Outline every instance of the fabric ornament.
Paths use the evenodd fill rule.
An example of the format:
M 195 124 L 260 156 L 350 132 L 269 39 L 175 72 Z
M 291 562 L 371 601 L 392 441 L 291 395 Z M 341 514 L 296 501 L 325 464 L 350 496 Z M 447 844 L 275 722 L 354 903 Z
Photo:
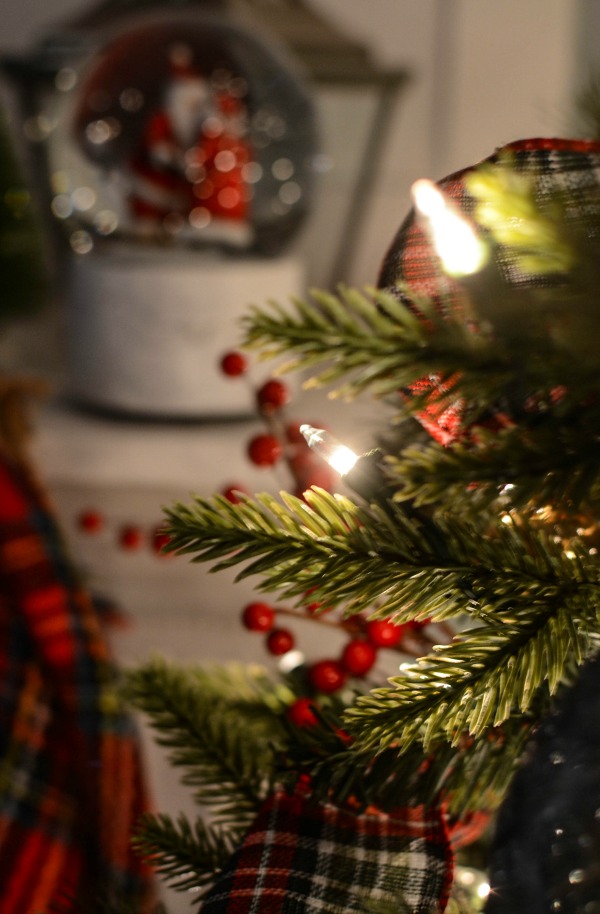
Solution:
M 559 193 L 567 203 L 567 215 L 570 221 L 590 237 L 597 223 L 598 212 L 590 200 L 600 191 L 600 143 L 582 140 L 534 138 L 517 141 L 503 147 L 477 165 L 461 170 L 439 181 L 438 186 L 458 211 L 468 218 L 472 216 L 477 202 L 467 191 L 465 179 L 481 166 L 506 167 L 506 162 L 519 173 L 531 177 L 535 184 L 535 203 L 542 211 Z M 455 280 L 446 273 L 427 233 L 415 212 L 411 211 L 401 226 L 388 251 L 380 271 L 379 286 L 404 300 L 403 286 L 408 285 L 413 291 L 430 297 L 438 304 L 441 313 L 457 313 L 460 299 L 460 280 Z M 439 401 L 439 397 L 452 388 L 453 378 L 442 381 L 437 375 L 420 379 L 405 393 L 409 396 L 426 396 L 429 401 L 417 417 L 424 428 L 439 444 L 448 445 L 471 432 L 465 425 L 465 403 L 459 399 Z M 542 275 L 526 275 L 518 268 L 510 248 L 499 246 L 495 253 L 496 264 L 503 279 L 510 285 L 542 285 L 553 281 Z M 494 431 L 514 423 L 515 417 L 501 404 L 482 424 Z

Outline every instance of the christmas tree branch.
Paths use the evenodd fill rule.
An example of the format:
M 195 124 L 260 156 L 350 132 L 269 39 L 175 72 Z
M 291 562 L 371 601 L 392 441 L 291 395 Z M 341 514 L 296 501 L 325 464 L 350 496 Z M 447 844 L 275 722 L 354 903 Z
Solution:
M 240 832 L 252 819 L 268 788 L 269 772 L 273 770 L 276 747 L 283 737 L 283 732 L 272 709 L 265 705 L 258 693 L 251 701 L 243 694 L 233 697 L 220 691 L 218 675 L 212 676 L 210 672 L 188 671 L 173 667 L 160 660 L 155 660 L 128 674 L 126 694 L 134 706 L 149 716 L 151 724 L 157 732 L 157 743 L 169 748 L 172 764 L 186 770 L 181 781 L 195 789 L 196 800 L 213 807 L 216 820 Z
M 432 503 L 468 513 L 478 512 L 503 493 L 505 505 L 529 509 L 560 503 L 568 514 L 584 513 L 593 514 L 600 498 L 600 447 L 594 430 L 595 416 L 583 415 L 578 408 L 570 415 L 531 425 L 525 435 L 520 425 L 493 432 L 477 429 L 477 446 L 456 443 L 446 449 L 433 443 L 415 447 L 409 446 L 396 455 L 386 457 L 386 475 L 398 499 L 409 499 L 419 505 Z
M 181 813 L 175 821 L 166 814 L 153 815 L 149 814 L 141 818 L 138 835 L 134 839 L 134 845 L 140 853 L 172 887 L 181 891 L 198 892 L 212 883 L 235 849 L 236 842 L 229 833 L 205 823 L 199 819 L 192 823 Z
M 537 604 L 532 594 L 532 606 L 512 615 L 506 614 L 487 624 L 457 636 L 452 644 L 437 647 L 437 652 L 406 668 L 403 675 L 390 680 L 392 687 L 373 690 L 369 695 L 359 697 L 346 714 L 346 725 L 357 739 L 357 744 L 368 753 L 395 746 L 400 754 L 415 740 L 421 742 L 427 753 L 441 739 L 445 738 L 453 745 L 458 745 L 466 733 L 477 738 L 491 728 L 498 726 L 514 714 L 527 712 L 537 691 L 545 689 L 553 696 L 560 685 L 572 677 L 575 666 L 581 664 L 598 645 L 600 614 L 598 601 L 587 602 L 583 599 L 561 604 Z
M 328 606 L 343 605 L 348 615 L 367 610 L 400 622 L 426 618 L 441 620 L 467 612 L 484 619 L 511 606 L 529 605 L 532 599 L 560 601 L 579 591 L 594 595 L 600 590 L 594 558 L 581 547 L 575 560 L 566 556 L 561 546 L 525 524 L 497 524 L 492 532 L 486 525 L 439 517 L 424 526 L 397 507 L 376 505 L 362 509 L 344 497 L 314 489 L 305 493 L 305 501 L 283 493 L 283 504 L 267 493 L 234 505 L 218 495 L 211 500 L 196 498 L 190 506 L 176 505 L 167 511 L 172 550 L 194 554 L 194 561 L 215 562 L 214 570 L 244 564 L 238 576 L 261 575 L 260 589 L 279 592 L 302 601 L 308 589 Z
M 596 339 L 599 321 L 593 287 L 575 291 L 560 285 L 553 287 L 510 286 L 502 284 L 496 294 L 499 329 L 488 315 L 472 315 L 473 296 L 458 288 L 451 307 L 401 286 L 397 294 L 373 289 L 364 292 L 341 287 L 337 296 L 316 289 L 309 300 L 294 299 L 285 309 L 275 301 L 251 310 L 245 319 L 245 345 L 260 349 L 264 358 L 292 355 L 280 370 L 311 370 L 308 386 L 333 386 L 332 395 L 351 399 L 366 390 L 375 397 L 394 396 L 425 376 L 435 376 L 440 381 L 435 396 L 439 406 L 463 396 L 473 412 L 496 407 L 508 394 L 516 401 L 539 391 L 543 396 L 570 381 L 563 395 L 578 403 L 598 386 L 598 368 L 590 338 Z M 402 402 L 402 409 L 414 413 L 423 408 L 423 401 L 417 397 Z M 469 320 L 463 318 L 465 311 L 471 315 Z
M 366 390 L 376 397 L 385 397 L 411 385 L 425 374 L 434 372 L 444 379 L 452 378 L 460 369 L 468 385 L 471 367 L 479 375 L 485 372 L 490 388 L 486 393 L 488 400 L 494 400 L 508 381 L 508 363 L 502 352 L 483 334 L 476 335 L 461 321 L 442 318 L 433 301 L 405 290 L 409 304 L 405 304 L 389 292 L 374 289 L 364 293 L 341 287 L 338 296 L 318 290 L 312 293 L 312 301 L 295 299 L 286 310 L 276 302 L 251 310 L 245 321 L 247 347 L 260 347 L 264 358 L 295 354 L 280 370 L 311 369 L 319 365 L 324 366 L 312 376 L 306 386 L 333 386 L 343 377 L 346 382 L 332 391 L 332 395 L 351 399 Z M 483 398 L 482 386 L 473 384 L 479 401 Z M 415 398 L 415 410 L 420 402 Z

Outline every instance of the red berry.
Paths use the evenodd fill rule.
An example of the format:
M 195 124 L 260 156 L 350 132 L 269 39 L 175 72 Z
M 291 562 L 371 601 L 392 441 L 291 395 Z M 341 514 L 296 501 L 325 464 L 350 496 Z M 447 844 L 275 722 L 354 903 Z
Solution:
M 315 706 L 313 699 L 306 697 L 300 697 L 293 702 L 289 707 L 287 711 L 288 719 L 296 726 L 302 728 L 309 728 L 314 726 L 318 723 L 318 719 L 313 710 Z
M 132 525 L 126 525 L 121 529 L 119 537 L 119 542 L 122 548 L 124 549 L 133 551 L 138 549 L 142 546 L 144 539 L 144 534 L 140 529 Z
M 95 510 L 90 509 L 82 512 L 78 518 L 78 525 L 83 532 L 90 533 L 97 533 L 104 527 L 104 518 L 102 514 Z
M 283 450 L 281 443 L 274 435 L 266 434 L 262 434 L 254 437 L 248 444 L 248 455 L 251 462 L 258 466 L 264 466 L 266 467 L 274 465 L 281 457 Z
M 171 541 L 169 534 L 165 531 L 163 527 L 159 526 L 153 531 L 152 540 L 152 547 L 155 552 L 161 556 L 165 556 L 168 554 L 164 551 Z
M 242 621 L 244 626 L 250 631 L 265 632 L 271 631 L 275 618 L 275 613 L 272 607 L 265 603 L 261 602 L 252 602 L 245 607 L 242 613 Z
M 271 379 L 261 386 L 257 393 L 257 402 L 260 409 L 264 412 L 273 412 L 287 404 L 291 398 L 288 386 L 283 382 L 277 379 Z
M 248 494 L 248 490 L 243 486 L 239 484 L 233 483 L 223 489 L 221 494 L 230 502 L 233 504 L 239 504 L 242 500 L 240 496 L 244 494 Z
M 294 637 L 290 631 L 286 629 L 273 629 L 267 637 L 267 649 L 272 655 L 279 656 L 285 654 L 293 648 L 295 643 Z
M 332 469 L 325 465 L 313 469 L 303 480 L 303 491 L 313 486 L 321 488 L 327 491 L 333 490 L 335 486 L 336 475 Z
M 365 632 L 368 639 L 373 645 L 380 647 L 392 647 L 398 644 L 402 638 L 405 631 L 405 625 L 397 625 L 387 620 L 371 620 L 366 623 Z
M 318 464 L 322 462 L 320 458 L 315 455 L 312 451 L 302 448 L 298 448 L 296 452 L 289 458 L 289 466 L 296 479 L 303 480 Z
M 222 371 L 226 376 L 235 377 L 242 375 L 247 371 L 247 359 L 243 354 L 237 351 L 232 351 L 225 354 L 221 359 L 220 366 Z
M 377 656 L 377 651 L 374 645 L 367 641 L 360 639 L 354 639 L 347 643 L 343 650 L 341 658 L 341 663 L 345 671 L 350 675 L 359 677 L 364 675 L 371 670 L 375 663 Z
M 312 665 L 309 671 L 309 678 L 313 687 L 319 691 L 327 693 L 333 693 L 342 687 L 346 680 L 346 674 L 340 663 L 335 660 L 324 659 Z

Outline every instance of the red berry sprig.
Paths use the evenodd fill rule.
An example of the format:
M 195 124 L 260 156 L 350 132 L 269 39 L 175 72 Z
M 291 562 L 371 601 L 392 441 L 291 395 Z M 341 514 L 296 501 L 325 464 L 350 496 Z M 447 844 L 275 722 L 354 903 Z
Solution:
M 270 378 L 256 388 L 254 394 L 258 414 L 266 426 L 265 432 L 256 435 L 247 443 L 246 452 L 251 463 L 260 468 L 270 468 L 285 462 L 293 481 L 292 491 L 299 497 L 313 485 L 332 491 L 336 481 L 336 474 L 316 455 L 311 451 L 299 430 L 301 423 L 286 420 L 285 409 L 291 401 L 291 393 L 288 385 L 279 378 Z M 220 362 L 221 369 L 226 376 L 233 378 L 247 377 L 249 368 L 247 358 L 235 349 L 223 355 Z M 229 487 L 222 492 L 228 497 Z
M 243 353 L 236 351 L 231 351 L 223 355 L 221 359 L 220 366 L 223 373 L 229 377 L 238 377 L 243 375 L 247 372 L 248 366 L 247 360 Z
M 246 629 L 266 635 L 265 646 L 268 653 L 279 657 L 296 647 L 296 640 L 291 630 L 277 622 L 277 617 L 313 619 L 317 623 L 335 627 L 348 638 L 337 658 L 328 658 L 311 663 L 306 669 L 307 687 L 312 692 L 328 694 L 338 691 L 346 684 L 348 678 L 361 679 L 370 674 L 376 665 L 380 650 L 392 650 L 415 656 L 420 655 L 426 645 L 434 643 L 422 635 L 422 630 L 425 624 L 413 622 L 398 624 L 386 619 L 366 620 L 360 615 L 343 620 L 330 609 L 318 601 L 311 600 L 313 593 L 309 591 L 306 595 L 306 602 L 301 609 L 291 609 L 258 601 L 247 604 L 242 611 L 242 623 Z M 414 641 L 416 635 L 420 641 Z

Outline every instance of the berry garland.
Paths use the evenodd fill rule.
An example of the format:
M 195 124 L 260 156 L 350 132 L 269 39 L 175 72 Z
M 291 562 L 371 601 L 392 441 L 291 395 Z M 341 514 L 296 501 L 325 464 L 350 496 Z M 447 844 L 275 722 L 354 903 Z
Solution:
M 156 555 L 165 558 L 174 555 L 168 552 L 170 539 L 162 524 L 158 523 L 147 529 L 135 523 L 129 522 L 119 526 L 114 534 L 117 545 L 124 551 L 130 553 L 136 553 L 147 547 Z M 105 532 L 109 529 L 108 519 L 105 514 L 96 508 L 89 507 L 81 511 L 76 520 L 77 527 L 81 533 L 91 536 L 95 536 Z
M 312 601 L 308 592 L 305 604 L 297 610 L 257 601 L 250 602 L 241 611 L 241 623 L 248 631 L 264 635 L 265 650 L 274 657 L 282 658 L 297 646 L 295 633 L 282 621 L 309 619 L 319 624 L 335 627 L 346 639 L 338 657 L 328 657 L 313 661 L 301 667 L 300 686 L 307 694 L 300 695 L 289 706 L 288 717 L 296 726 L 309 727 L 318 722 L 313 709 L 319 707 L 319 699 L 340 691 L 350 679 L 363 680 L 375 667 L 381 650 L 395 651 L 413 657 L 419 656 L 435 643 L 427 634 L 427 623 L 396 624 L 388 620 L 368 620 L 358 616 L 345 620 L 318 603 Z M 293 491 L 300 498 L 310 486 L 318 486 L 332 492 L 338 477 L 309 447 L 300 431 L 301 422 L 288 420 L 285 409 L 291 402 L 291 391 L 282 380 L 271 378 L 255 389 L 254 395 L 257 411 L 266 426 L 265 431 L 256 434 L 246 443 L 246 455 L 255 466 L 269 468 L 283 462 L 287 466 L 293 481 Z M 223 374 L 231 378 L 248 378 L 250 366 L 245 354 L 231 350 L 222 356 L 220 363 Z M 244 488 L 231 485 L 221 491 L 235 505 Z M 323 422 L 313 423 L 323 428 Z

